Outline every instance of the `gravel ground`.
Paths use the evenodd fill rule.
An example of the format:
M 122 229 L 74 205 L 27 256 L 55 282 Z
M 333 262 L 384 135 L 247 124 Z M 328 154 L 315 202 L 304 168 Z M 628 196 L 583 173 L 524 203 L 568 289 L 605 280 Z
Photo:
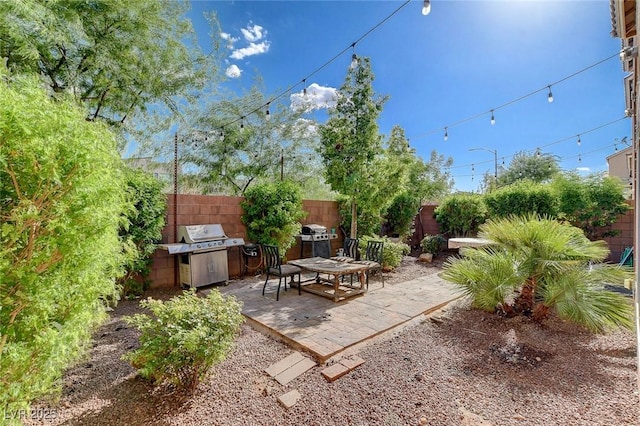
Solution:
M 618 331 L 598 336 L 553 317 L 543 328 L 522 318 L 505 319 L 470 309 L 462 300 L 450 305 L 430 318 L 393 333 L 376 338 L 357 353 L 366 363 L 331 384 L 319 372 L 336 360 L 315 367 L 285 386 L 268 377 L 263 369 L 293 353 L 289 347 L 244 325 L 232 352 L 197 389 L 194 394 L 186 396 L 153 387 L 137 376 L 134 369 L 120 359 L 121 354 L 137 346 L 137 331 L 124 324 L 120 317 L 140 311 L 136 301 L 122 301 L 112 314 L 110 321 L 97 331 L 94 344 L 86 361 L 67 371 L 60 401 L 33 406 L 32 412 L 54 414 L 44 421 L 31 421 L 27 424 L 106 425 L 418 425 L 640 425 L 636 372 L 636 345 L 633 332 Z M 440 264 L 422 265 L 407 256 L 399 270 L 385 275 L 385 282 L 396 283 L 439 270 Z M 278 404 L 277 397 L 294 389 L 302 393 L 302 399 L 288 410 Z M 165 299 L 177 294 L 177 290 L 150 291 L 148 296 Z

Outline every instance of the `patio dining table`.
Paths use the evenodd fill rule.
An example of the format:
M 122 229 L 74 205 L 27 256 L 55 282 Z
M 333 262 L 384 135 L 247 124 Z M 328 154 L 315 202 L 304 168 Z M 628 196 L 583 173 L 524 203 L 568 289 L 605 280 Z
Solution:
M 288 261 L 287 263 L 302 268 L 304 271 L 315 272 L 317 277 L 303 281 L 299 284 L 293 282 L 292 286 L 300 285 L 303 291 L 331 298 L 336 302 L 343 300 L 348 297 L 355 296 L 366 292 L 364 287 L 365 281 L 365 276 L 368 266 L 348 263 L 320 257 L 307 258 Z M 340 281 L 344 275 L 358 274 L 358 285 L 354 286 L 351 282 L 348 284 Z M 319 275 L 326 274 L 332 278 L 324 278 Z

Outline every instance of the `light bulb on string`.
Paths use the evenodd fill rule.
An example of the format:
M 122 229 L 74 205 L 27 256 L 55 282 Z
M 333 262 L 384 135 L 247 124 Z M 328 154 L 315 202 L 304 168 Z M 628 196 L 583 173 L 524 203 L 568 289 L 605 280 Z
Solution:
M 495 125 L 495 121 L 496 122 L 494 114 L 494 110 L 491 110 L 491 116 L 490 123 L 491 125 Z
M 266 120 L 270 120 L 270 103 L 269 101 L 266 105 L 266 114 L 265 116 Z
M 553 102 L 554 98 L 551 90 L 551 86 L 548 86 L 549 91 L 548 96 L 548 102 L 551 103 Z
M 578 162 L 581 163 L 582 162 L 581 155 L 580 153 L 578 156 Z
M 429 14 L 431 10 L 430 0 L 424 0 L 423 5 L 423 7 L 421 13 L 425 16 Z
M 473 167 L 471 168 L 472 174 L 472 181 L 474 180 L 475 170 L 475 169 L 473 162 L 471 166 Z
M 505 161 L 503 156 L 502 161 L 501 165 L 502 164 L 503 167 L 505 165 Z
M 579 147 L 581 144 L 581 139 L 580 135 L 578 135 L 577 144 Z
M 445 130 L 444 135 L 444 141 L 447 141 L 448 139 L 448 128 L 446 127 L 443 129 Z
M 358 65 L 358 59 L 356 54 L 355 53 L 355 41 L 352 45 L 353 50 L 351 62 L 350 67 L 351 69 L 355 69 Z
M 304 88 L 303 89 L 303 96 L 305 97 L 307 96 L 307 92 L 306 79 L 303 79 Z
M 244 118 L 246 117 L 242 116 L 241 119 L 240 125 L 240 129 L 244 129 Z

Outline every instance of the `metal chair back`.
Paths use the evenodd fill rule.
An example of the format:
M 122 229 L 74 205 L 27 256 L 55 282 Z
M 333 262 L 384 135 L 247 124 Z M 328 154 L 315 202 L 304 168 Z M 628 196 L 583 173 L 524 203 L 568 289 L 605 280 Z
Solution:
M 368 260 L 374 261 L 382 265 L 383 261 L 383 255 L 384 241 L 376 241 L 370 240 L 367 244 L 365 255 L 365 259 Z
M 359 240 L 357 239 L 353 239 L 349 237 L 347 237 L 344 241 L 344 256 L 345 256 L 349 257 L 354 260 L 359 260 L 358 249 Z

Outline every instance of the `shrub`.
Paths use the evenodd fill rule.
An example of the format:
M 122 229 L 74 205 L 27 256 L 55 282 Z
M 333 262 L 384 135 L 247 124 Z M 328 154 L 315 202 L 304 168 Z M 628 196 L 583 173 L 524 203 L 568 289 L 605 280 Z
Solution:
M 417 214 L 420 207 L 420 199 L 408 192 L 403 192 L 395 197 L 387 210 L 386 217 L 392 234 L 397 234 L 402 238 L 406 238 L 410 234 L 412 222 Z
M 64 99 L 52 100 L 42 89 L 39 79 L 13 77 L 9 84 L 0 65 L 0 203 L 0 390 L 0 408 L 13 411 L 28 408 L 30 402 L 57 389 L 57 382 L 63 371 L 79 358 L 87 348 L 93 331 L 105 317 L 105 298 L 117 299 L 115 280 L 121 273 L 125 259 L 118 233 L 125 204 L 125 186 L 121 176 L 122 165 L 114 137 L 103 124 L 87 122 L 83 111 Z
M 620 215 L 624 214 L 630 207 L 625 201 L 624 192 L 624 186 L 618 178 L 594 174 L 584 178 L 575 174 L 564 174 L 556 177 L 552 183 L 552 187 L 559 201 L 560 207 L 560 217 L 568 221 L 573 225 L 582 229 L 588 237 L 593 240 L 605 237 L 617 235 L 618 231 L 613 231 L 611 228 Z
M 530 182 L 519 182 L 515 183 L 483 195 L 489 218 L 498 218 L 507 217 L 511 215 L 520 215 L 535 214 L 552 218 L 558 216 L 558 203 L 551 188 L 547 185 Z
M 147 279 L 152 254 L 156 248 L 156 243 L 162 239 L 162 230 L 165 225 L 165 217 L 167 205 L 166 197 L 163 191 L 164 184 L 152 175 L 146 172 L 125 167 L 124 174 L 127 185 L 127 197 L 132 206 L 126 211 L 125 221 L 119 230 L 121 236 L 131 254 L 125 266 L 126 274 L 119 282 L 123 296 L 140 296 L 147 287 L 149 283 Z
M 431 253 L 435 258 L 441 252 L 447 240 L 440 234 L 435 235 L 426 235 L 423 239 L 420 244 L 424 253 Z
M 383 252 L 383 261 L 382 265 L 384 269 L 390 270 L 394 269 L 400 265 L 402 260 L 402 256 L 410 253 L 410 248 L 407 244 L 392 242 L 388 237 L 370 236 L 364 236 L 359 239 L 359 250 L 364 256 L 368 241 L 374 240 L 379 241 L 384 241 Z
M 494 242 L 491 246 L 462 250 L 463 257 L 451 257 L 447 260 L 442 277 L 459 285 L 463 293 L 471 297 L 474 306 L 492 312 L 498 312 L 507 316 L 524 315 L 542 323 L 553 310 L 561 317 L 585 326 L 592 330 L 601 331 L 613 326 L 629 328 L 633 327 L 633 308 L 623 295 L 610 291 L 605 287 L 606 283 L 622 285 L 624 279 L 632 276 L 632 269 L 612 264 L 600 263 L 609 255 L 605 241 L 589 241 L 581 230 L 568 224 L 529 215 L 525 217 L 513 217 L 491 220 L 481 226 L 480 236 Z
M 479 225 L 485 221 L 487 215 L 486 208 L 482 197 L 478 195 L 459 194 L 455 194 L 445 198 L 441 204 L 434 210 L 434 215 L 444 233 L 451 237 L 462 237 L 471 235 L 476 233 Z
M 246 225 L 249 239 L 257 243 L 274 245 L 278 246 L 282 255 L 295 243 L 295 235 L 301 231 L 301 225 L 299 221 L 305 217 L 306 213 L 303 209 L 300 189 L 295 183 L 288 181 L 282 182 L 273 182 L 256 185 L 248 189 L 245 193 L 245 199 L 241 205 L 245 212 L 242 217 L 242 222 Z
M 217 289 L 213 289 L 206 297 L 198 297 L 192 289 L 165 302 L 149 298 L 139 303 L 154 315 L 140 314 L 125 318 L 126 322 L 133 325 L 141 331 L 140 347 L 136 350 L 122 356 L 132 364 L 144 378 L 151 380 L 156 384 L 169 384 L 191 392 L 207 374 L 212 366 L 222 361 L 231 348 L 235 337 L 243 320 L 240 304 L 231 296 L 223 297 Z

